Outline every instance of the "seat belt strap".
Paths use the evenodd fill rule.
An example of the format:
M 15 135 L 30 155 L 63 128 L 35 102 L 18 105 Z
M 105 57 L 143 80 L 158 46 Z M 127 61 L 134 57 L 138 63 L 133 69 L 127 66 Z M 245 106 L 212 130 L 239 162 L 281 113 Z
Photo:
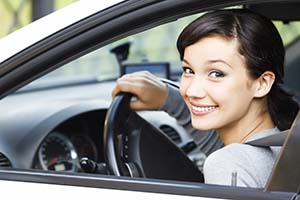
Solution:
M 277 133 L 273 135 L 270 135 L 265 137 L 252 140 L 246 142 L 245 144 L 249 144 L 250 145 L 263 147 L 276 146 L 282 146 L 284 142 L 286 137 L 287 137 L 289 130 L 285 130 Z

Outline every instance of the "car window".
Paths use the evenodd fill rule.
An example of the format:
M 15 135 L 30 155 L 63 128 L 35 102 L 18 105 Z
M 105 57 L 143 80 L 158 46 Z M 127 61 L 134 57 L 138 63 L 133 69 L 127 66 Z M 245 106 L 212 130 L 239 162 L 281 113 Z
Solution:
M 185 25 L 202 14 L 197 14 L 191 16 L 185 17 L 173 22 L 159 26 L 155 28 L 142 32 L 112 43 L 83 56 L 44 76 L 25 87 L 24 89 L 49 86 L 77 82 L 81 82 L 93 80 L 98 81 L 113 80 L 119 77 L 121 73 L 118 62 L 115 55 L 111 50 L 125 43 L 130 43 L 129 55 L 125 63 L 137 63 L 168 62 L 170 66 L 170 74 L 173 80 L 178 80 L 181 70 L 181 64 L 176 47 L 176 41 L 179 34 Z M 300 22 L 291 22 L 273 21 L 282 37 L 285 46 L 288 46 L 299 38 L 300 32 Z
M 23 95 L 23 99 L 19 101 L 17 95 L 10 99 L 12 103 L 8 104 L 11 108 L 20 111 L 20 114 L 11 112 L 6 114 L 11 117 L 11 119 L 23 117 L 24 122 L 20 126 L 24 124 L 24 129 L 30 124 L 45 122 L 43 125 L 29 131 L 28 135 L 33 135 L 45 139 L 46 144 L 52 143 L 63 146 L 60 150 L 65 153 L 70 149 L 76 149 L 78 144 L 85 144 L 78 150 L 79 154 L 75 156 L 69 156 L 74 160 L 80 158 L 84 153 L 99 156 L 94 156 L 95 160 L 102 161 L 102 147 L 100 137 L 87 139 L 84 137 L 70 137 L 70 141 L 74 142 L 74 147 L 68 146 L 68 142 L 62 143 L 66 139 L 58 137 L 50 132 L 50 123 L 60 117 L 61 122 L 54 126 L 57 131 L 59 129 L 67 132 L 55 133 L 71 136 L 71 134 L 78 136 L 82 133 L 86 135 L 89 131 L 100 135 L 98 130 L 102 130 L 102 125 L 99 121 L 105 117 L 109 101 L 103 102 L 111 97 L 110 92 L 115 80 L 121 76 L 120 63 L 112 50 L 126 44 L 130 44 L 128 57 L 124 58 L 123 64 L 168 63 L 170 70 L 170 75 L 172 80 L 178 81 L 182 70 L 181 63 L 176 47 L 176 41 L 179 34 L 185 26 L 200 15 L 201 13 L 180 19 L 122 39 L 95 50 L 70 62 L 25 86 L 22 90 L 29 90 L 33 88 L 38 88 L 43 90 L 32 94 L 28 93 Z M 300 32 L 300 24 L 296 22 L 285 23 L 276 21 L 275 24 L 282 36 L 286 48 L 297 40 Z M 74 111 L 75 105 L 84 104 L 80 109 L 90 100 L 98 106 L 93 107 L 98 112 L 82 110 L 80 114 L 70 114 L 69 118 L 65 121 L 60 111 Z M 79 83 L 80 87 L 72 89 L 68 90 L 58 90 L 48 94 L 46 89 L 53 87 L 65 86 L 74 83 Z M 58 163 L 56 171 L 65 171 L 61 164 L 66 158 L 64 157 L 58 157 L 51 160 L 45 168 L 49 168 L 56 162 Z M 34 160 L 32 166 L 21 167 L 33 169 L 42 169 L 38 160 Z M 91 81 L 105 83 L 103 84 L 94 84 L 98 87 L 81 87 L 85 83 L 90 83 Z M 42 149 L 41 158 L 47 153 L 41 139 L 40 141 Z M 38 134 L 41 128 L 45 128 L 44 135 Z M 95 146 L 101 150 L 95 153 Z M 200 158 L 201 166 L 204 159 Z M 53 137 L 47 139 L 47 134 Z M 91 146 L 91 141 L 97 141 Z M 75 132 L 67 133 L 70 129 Z M 24 136 L 25 140 L 32 139 Z M 28 117 L 27 113 L 34 117 Z M 51 120 L 45 117 L 49 115 Z M 98 126 L 90 126 L 93 123 Z M 82 129 L 78 128 L 80 126 L 84 127 Z M 78 165 L 78 160 L 76 160 L 76 165 Z M 83 100 L 81 103 L 77 100 Z M 69 104 L 68 98 L 71 100 Z M 93 102 L 96 98 L 97 102 Z
M 200 15 L 198 14 L 186 17 L 185 17 L 174 22 L 168 23 L 140 33 L 133 35 L 107 45 L 83 56 L 36 80 L 24 88 L 22 90 L 34 87 L 43 87 L 68 83 L 84 81 L 90 80 L 99 81 L 113 80 L 119 77 L 121 73 L 120 71 L 119 64 L 115 55 L 111 50 L 125 43 L 130 43 L 130 51 L 128 57 L 125 62 L 128 63 L 143 63 L 164 62 L 168 62 L 170 66 L 170 72 L 174 79 L 177 79 L 179 74 L 181 71 L 181 65 L 176 47 L 176 39 L 184 26 Z
M 300 22 L 294 21 L 296 22 L 290 22 L 274 21 L 274 23 L 278 30 L 283 40 L 285 46 L 287 46 L 289 45 L 299 38 L 300 34 Z
M 284 22 L 280 21 L 276 21 L 274 22 L 282 38 L 286 49 L 285 64 L 284 68 L 285 72 L 284 79 L 284 86 L 292 92 L 299 100 L 300 88 L 300 81 L 298 77 L 299 72 L 300 56 L 299 49 L 300 27 L 300 21 Z

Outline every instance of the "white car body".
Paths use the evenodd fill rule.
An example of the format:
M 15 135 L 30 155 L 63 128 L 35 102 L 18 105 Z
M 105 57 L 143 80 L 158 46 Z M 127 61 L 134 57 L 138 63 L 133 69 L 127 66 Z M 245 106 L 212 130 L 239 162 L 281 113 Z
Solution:
M 74 199 L 93 198 L 129 199 L 154 200 L 166 199 L 179 200 L 199 199 L 203 200 L 220 199 L 276 199 L 298 199 L 300 194 L 295 191 L 264 191 L 263 189 L 243 188 L 225 186 L 207 185 L 200 183 L 147 179 L 149 178 L 133 178 L 113 176 L 67 173 L 60 173 L 31 169 L 17 169 L 0 169 L 0 181 L 1 195 L 14 199 L 21 198 L 39 199 L 70 198 Z M 182 16 L 214 8 L 232 6 L 233 3 L 226 1 L 200 1 L 194 0 L 184 1 L 173 0 L 174 4 L 195 3 L 200 8 L 194 12 L 190 11 L 191 7 L 183 7 L 187 10 L 178 15 L 174 14 L 161 19 L 149 19 L 145 17 L 145 27 L 135 23 L 132 30 L 126 30 L 107 39 L 97 38 L 99 43 L 82 50 L 77 54 L 68 49 L 69 54 L 67 60 L 49 64 L 48 68 L 42 70 L 43 64 L 38 66 L 39 58 L 47 64 L 47 60 L 43 56 L 50 48 L 41 45 L 45 40 L 47 45 L 52 44 L 46 40 L 54 36 L 62 43 L 54 45 L 52 54 L 56 54 L 57 49 L 67 43 L 80 38 L 75 35 L 69 38 L 61 33 L 70 27 L 79 29 L 76 24 L 101 12 L 105 13 L 102 17 L 109 15 L 105 11 L 117 6 L 127 2 L 132 2 L 132 6 L 142 4 L 142 1 L 105 0 L 82 0 L 48 15 L 14 32 L 0 40 L 0 92 L 1 98 L 15 91 L 31 81 L 51 70 L 69 61 L 106 44 L 107 43 L 150 28 L 169 21 L 173 21 Z M 164 2 L 171 4 L 168 0 L 164 1 L 149 0 L 148 3 L 154 6 Z M 0 146 L 10 145 L 10 140 L 0 141 Z M 236 4 L 241 3 L 258 3 L 254 1 L 235 1 Z M 32 71 L 31 66 L 42 72 L 27 74 Z M 158 116 L 153 115 L 156 119 L 155 123 L 159 124 L 162 119 Z M 116 21 L 126 27 L 126 23 L 121 21 L 121 16 Z M 126 16 L 131 19 L 125 22 L 134 22 L 134 16 Z M 104 99 L 102 107 L 107 107 L 108 100 Z M 28 50 L 32 50 L 32 56 L 27 60 L 29 54 Z M 151 6 L 143 4 L 144 7 L 150 10 Z M 11 156 L 14 151 L 4 152 Z M 11 120 L 16 116 L 10 113 Z M 60 49 L 57 54 L 65 53 Z M 104 20 L 103 29 L 107 28 Z M 20 80 L 28 76 L 28 80 Z M 59 93 L 52 93 L 63 95 L 63 91 Z M 96 100 L 92 106 L 96 107 Z M 146 118 L 151 116 L 145 113 Z M 143 16 L 142 12 L 136 13 Z M 110 84 L 107 88 L 113 87 Z M 89 31 L 84 29 L 84 33 Z M 175 124 L 175 120 L 170 123 Z M 271 2 L 267 0 L 263 2 Z
M 24 27 L 10 34 L 5 37 L 0 39 L 0 63 L 4 61 L 10 57 L 16 54 L 24 49 L 56 32 L 61 29 L 69 26 L 76 22 L 81 20 L 95 13 L 105 9 L 122 1 L 122 0 L 99 1 L 95 0 L 81 0 L 48 15 L 35 21 Z
M 98 198 L 122 199 L 127 200 L 137 199 L 150 200 L 162 200 L 160 199 L 169 200 L 211 200 L 215 198 L 198 197 L 183 195 L 166 194 L 160 193 L 143 192 L 109 189 L 108 189 L 74 186 L 58 185 L 50 184 L 30 183 L 26 182 L 12 181 L 4 181 L 0 180 L 0 186 L 2 191 L 2 195 L 9 197 L 13 199 L 22 198 L 29 198 L 33 200 L 37 200 L 42 198 L 45 200 L 53 200 L 54 197 L 59 196 L 59 198 L 70 198 L 75 199 Z

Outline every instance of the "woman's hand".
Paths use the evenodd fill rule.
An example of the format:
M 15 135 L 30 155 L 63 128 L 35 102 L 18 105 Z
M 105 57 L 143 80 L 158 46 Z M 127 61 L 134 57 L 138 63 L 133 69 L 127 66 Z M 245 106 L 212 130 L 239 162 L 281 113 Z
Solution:
M 167 86 L 159 79 L 155 76 L 149 72 L 145 71 L 141 72 L 136 72 L 131 74 L 127 74 L 118 79 L 115 87 L 112 92 L 112 96 L 114 97 L 120 92 L 128 92 L 134 94 L 137 98 L 137 100 L 131 102 L 131 108 L 137 110 L 152 110 L 161 108 L 167 97 Z

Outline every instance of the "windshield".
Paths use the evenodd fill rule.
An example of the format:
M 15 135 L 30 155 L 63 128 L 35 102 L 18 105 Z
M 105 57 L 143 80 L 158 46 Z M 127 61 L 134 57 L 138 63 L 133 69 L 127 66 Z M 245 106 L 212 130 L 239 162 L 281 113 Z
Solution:
M 181 72 L 181 62 L 180 62 L 176 47 L 176 41 L 179 34 L 184 26 L 199 16 L 199 14 L 186 17 L 171 23 L 165 24 L 144 32 L 137 34 L 131 36 L 110 44 L 83 56 L 73 61 L 33 82 L 24 88 L 23 89 L 39 88 L 64 85 L 89 82 L 109 81 L 117 79 L 121 74 L 120 62 L 118 62 L 115 54 L 111 52 L 112 49 L 126 43 L 130 44 L 128 55 L 123 62 L 126 63 L 142 63 L 165 62 L 169 63 L 171 79 L 178 80 Z M 280 33 L 286 47 L 299 40 L 300 30 L 300 22 L 296 22 L 284 23 L 280 21 L 274 21 L 274 22 Z

